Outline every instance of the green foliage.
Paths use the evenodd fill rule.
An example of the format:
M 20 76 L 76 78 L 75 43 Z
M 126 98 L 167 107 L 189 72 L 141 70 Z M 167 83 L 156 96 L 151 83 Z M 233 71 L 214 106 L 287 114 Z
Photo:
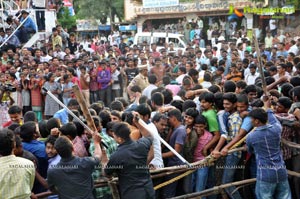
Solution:
M 63 27 L 69 29 L 70 29 L 75 26 L 76 26 L 76 16 L 70 16 L 70 13 L 68 8 L 66 7 L 62 7 L 58 13 L 57 15 L 58 23 Z
M 122 18 L 124 18 L 124 1 L 122 0 L 112 0 L 114 1 L 108 0 L 74 0 L 73 2 L 75 11 L 78 19 L 101 19 L 105 15 L 108 19 L 111 15 L 110 11 L 111 12 Z

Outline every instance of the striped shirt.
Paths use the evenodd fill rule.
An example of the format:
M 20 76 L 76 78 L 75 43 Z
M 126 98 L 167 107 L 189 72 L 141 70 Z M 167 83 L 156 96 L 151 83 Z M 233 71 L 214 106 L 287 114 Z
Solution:
M 20 157 L 16 157 L 15 155 L 6 156 L 0 157 L 0 198 L 6 199 L 11 198 L 26 199 L 30 198 L 31 194 L 31 190 L 32 190 L 35 177 L 35 170 L 34 163 L 29 160 Z

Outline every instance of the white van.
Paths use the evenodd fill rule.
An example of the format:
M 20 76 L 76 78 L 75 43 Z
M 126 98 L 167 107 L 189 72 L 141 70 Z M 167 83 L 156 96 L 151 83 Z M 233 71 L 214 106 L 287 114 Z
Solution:
M 157 44 L 157 49 L 158 51 L 164 48 L 164 44 L 167 43 L 171 43 L 171 41 L 174 45 L 174 48 L 176 51 L 180 49 L 184 52 L 187 46 L 187 42 L 188 43 L 185 39 L 184 35 L 180 34 L 169 33 L 163 32 L 139 32 L 141 33 L 137 33 L 134 38 L 134 45 L 135 45 L 141 46 L 145 40 L 149 45 L 153 43 Z

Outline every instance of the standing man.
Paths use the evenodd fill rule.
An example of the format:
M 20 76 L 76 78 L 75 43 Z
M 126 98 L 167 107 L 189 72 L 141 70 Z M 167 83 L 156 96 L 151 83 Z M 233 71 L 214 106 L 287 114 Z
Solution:
M 90 75 L 87 73 L 86 68 L 85 66 L 80 66 L 80 73 L 81 71 L 80 77 L 80 81 L 81 89 L 83 96 L 85 98 L 88 108 L 90 104 L 90 93 L 89 89 L 90 79 Z
M 0 166 L 1 164 L 0 171 L 0 184 L 1 184 L 0 188 L 1 198 L 30 198 L 31 194 L 31 191 L 33 187 L 35 176 L 35 170 L 34 163 L 29 160 L 13 155 L 13 150 L 16 146 L 14 132 L 8 129 L 4 129 L 0 131 Z
M 100 163 L 102 152 L 100 146 L 101 139 L 98 133 L 94 133 L 93 140 L 95 145 L 95 149 L 93 157 L 85 157 L 81 158 L 72 155 L 73 145 L 69 138 L 62 136 L 58 138 L 55 142 L 55 148 L 58 153 L 61 157 L 61 161 L 57 165 L 52 167 L 48 169 L 47 181 L 50 190 L 58 191 L 59 198 L 71 199 L 71 198 L 94 199 L 93 192 L 94 187 L 93 186 L 92 173 L 95 169 Z
M 47 8 L 48 2 L 48 0 L 32 0 L 33 8 L 36 9 L 37 9 L 36 14 L 36 20 L 38 28 L 38 30 L 43 31 L 47 30 L 46 29 L 45 24 L 45 9 L 49 9 Z
M 147 164 L 147 159 L 148 153 L 152 144 L 152 138 L 149 134 L 138 122 L 139 118 L 137 117 L 137 113 L 134 113 L 134 123 L 140 128 L 142 133 L 144 137 L 136 141 L 132 141 L 130 137 L 130 130 L 128 124 L 123 122 L 117 123 L 113 126 L 113 136 L 115 140 L 119 145 L 117 151 L 114 153 L 112 155 L 104 170 L 106 175 L 110 176 L 116 172 L 119 179 L 119 192 L 122 199 L 140 198 L 149 199 L 155 199 L 155 193 Z
M 149 84 L 148 77 L 148 66 L 146 65 L 140 65 L 138 66 L 139 72 L 139 74 L 133 78 L 133 79 L 128 86 L 127 89 L 128 92 L 130 97 L 132 96 L 131 88 L 134 86 L 139 86 L 141 89 L 142 92 Z
M 182 115 L 180 111 L 177 109 L 173 109 L 168 112 L 168 121 L 171 128 L 173 129 L 170 138 L 169 142 L 170 146 L 176 150 L 179 154 L 183 155 L 183 149 L 187 134 L 186 131 L 186 127 L 182 124 L 181 119 Z M 172 166 L 181 165 L 184 163 L 171 151 L 162 154 L 162 157 L 167 159 L 167 165 L 165 165 L 169 167 Z M 170 198 L 175 196 L 176 194 L 176 190 L 178 181 L 164 187 L 162 191 L 163 193 L 163 198 Z M 179 175 L 177 174 L 173 174 L 166 177 L 166 180 L 169 180 Z
M 257 198 L 273 198 L 273 196 L 279 199 L 283 198 L 287 199 L 291 199 L 291 195 L 286 167 L 280 149 L 280 144 L 282 127 L 280 123 L 276 118 L 271 108 L 266 111 L 260 108 L 254 110 L 249 113 L 253 126 L 257 128 L 249 134 L 246 139 L 247 148 L 250 153 L 254 153 L 256 158 L 257 166 L 257 179 L 255 192 Z M 265 107 L 270 107 L 270 100 L 265 101 Z

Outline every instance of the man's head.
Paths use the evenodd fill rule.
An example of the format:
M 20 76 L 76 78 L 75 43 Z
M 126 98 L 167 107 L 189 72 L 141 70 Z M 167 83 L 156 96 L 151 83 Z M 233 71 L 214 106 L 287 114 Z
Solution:
M 59 129 L 62 135 L 66 136 L 71 140 L 73 140 L 77 135 L 77 129 L 75 124 L 73 123 L 68 123 L 66 124 L 65 124 Z
M 116 142 L 119 144 L 123 143 L 130 140 L 131 139 L 130 136 L 130 130 L 128 124 L 124 122 L 119 122 L 121 123 L 115 123 L 112 128 L 113 136 Z
M 257 89 L 255 85 L 248 85 L 244 90 L 245 94 L 246 93 L 250 103 L 251 102 L 257 97 Z
M 247 111 L 249 103 L 247 95 L 243 94 L 239 94 L 237 97 L 237 101 L 236 106 L 238 112 L 240 113 L 246 111 Z
M 0 131 L 0 155 L 2 156 L 6 156 L 11 155 L 13 150 L 15 147 L 15 137 L 14 132 L 8 129 L 3 129 L 1 130 Z
M 141 118 L 144 122 L 148 122 L 150 118 L 151 112 L 151 108 L 148 104 L 144 103 L 145 104 L 141 104 L 137 106 L 136 111 L 137 112 L 140 114 Z
M 11 106 L 8 111 L 8 113 L 10 117 L 11 121 L 19 124 L 22 122 L 22 110 L 19 106 L 15 105 L 13 106 Z
M 225 93 L 223 96 L 223 104 L 225 111 L 230 113 L 234 111 L 236 107 L 237 97 L 234 93 Z
M 276 107 L 276 113 L 287 113 L 289 110 L 292 104 L 293 103 L 291 99 L 287 97 L 280 97 L 277 102 Z
M 48 157 L 48 158 L 52 158 L 57 155 L 57 152 L 54 146 L 55 146 L 55 141 L 58 139 L 54 136 L 49 136 L 45 142 L 45 147 L 46 153 Z
M 205 117 L 201 115 L 197 115 L 196 119 L 195 117 L 194 128 L 195 130 L 198 135 L 202 135 L 204 132 L 207 126 L 207 121 Z
M 199 97 L 199 100 L 201 104 L 201 108 L 205 111 L 212 109 L 212 107 L 214 103 L 215 97 L 214 99 L 214 94 L 210 92 L 204 92 L 206 93 L 202 93 Z
M 25 142 L 29 142 L 33 140 L 37 137 L 38 137 L 39 133 L 37 132 L 36 123 L 32 121 L 29 121 L 25 123 L 20 127 L 20 136 L 23 140 Z
M 168 126 L 168 117 L 166 115 L 159 113 L 157 113 L 157 115 L 156 113 L 152 119 L 152 121 L 156 127 L 159 133 L 164 133 L 166 129 Z
M 180 111 L 177 109 L 172 109 L 174 110 L 170 110 L 168 113 L 168 118 L 169 118 L 168 120 L 169 124 L 171 127 L 175 127 L 179 124 L 181 123 L 181 115 L 182 115 Z
M 261 126 L 266 124 L 268 120 L 268 116 L 265 110 L 261 108 L 257 108 L 259 109 L 255 109 L 250 112 L 248 116 L 252 117 L 251 118 L 252 125 L 255 127 Z
M 65 136 L 60 136 L 55 142 L 54 147 L 57 152 L 61 157 L 62 158 L 68 158 L 72 157 L 73 147 L 73 145 L 69 138 Z

